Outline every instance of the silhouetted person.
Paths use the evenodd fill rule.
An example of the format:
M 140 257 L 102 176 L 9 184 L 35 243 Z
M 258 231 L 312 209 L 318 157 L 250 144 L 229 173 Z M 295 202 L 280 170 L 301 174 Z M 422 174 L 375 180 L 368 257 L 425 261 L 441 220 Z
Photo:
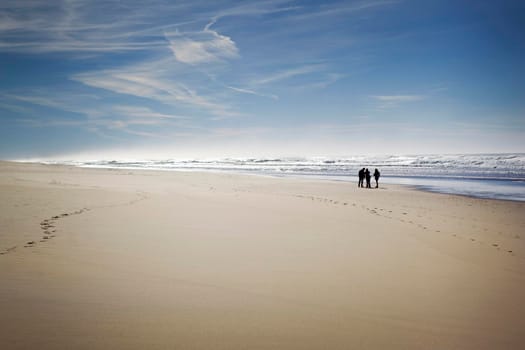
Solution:
M 371 188 L 371 184 L 370 183 L 371 179 L 371 175 L 369 170 L 368 169 L 367 167 L 365 171 L 366 184 L 366 188 Z
M 380 175 L 380 173 L 377 168 L 376 168 L 373 175 L 375 179 L 376 185 L 375 189 L 376 188 L 378 188 L 378 182 Z
M 358 187 L 363 187 L 363 182 L 365 178 L 365 168 L 362 168 L 358 173 L 359 180 L 358 185 Z

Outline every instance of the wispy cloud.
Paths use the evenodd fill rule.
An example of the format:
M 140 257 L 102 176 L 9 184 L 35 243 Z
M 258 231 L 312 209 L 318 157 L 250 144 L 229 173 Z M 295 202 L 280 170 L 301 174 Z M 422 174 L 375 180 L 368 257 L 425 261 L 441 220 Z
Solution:
M 377 8 L 380 8 L 400 2 L 402 0 L 372 0 L 370 1 L 362 1 L 322 5 L 315 11 L 309 11 L 292 16 L 287 19 L 292 20 L 313 20 L 322 17 L 334 17 L 345 16 L 354 13 Z
M 193 114 L 209 115 L 210 119 L 215 120 L 242 116 L 231 101 L 235 99 L 235 92 L 274 99 L 279 99 L 273 92 L 260 92 L 257 86 L 274 84 L 291 78 L 315 73 L 323 69 L 322 64 L 310 64 L 276 71 L 253 81 L 217 78 L 213 81 L 207 80 L 203 76 L 218 76 L 212 72 L 216 63 L 220 63 L 217 72 L 230 61 L 241 57 L 241 51 L 233 37 L 216 28 L 227 19 L 245 16 L 263 16 L 271 14 L 297 11 L 303 9 L 288 0 L 276 0 L 248 3 L 239 5 L 231 2 L 203 5 L 198 1 L 183 1 L 175 3 L 163 0 L 150 0 L 147 7 L 140 3 L 141 12 L 136 10 L 138 3 L 95 0 L 51 0 L 46 2 L 5 0 L 0 7 L 0 51 L 10 51 L 36 54 L 62 52 L 75 55 L 108 54 L 131 51 L 143 51 L 148 54 L 139 53 L 118 68 L 107 68 L 70 74 L 70 79 L 89 87 L 150 100 L 181 109 L 193 109 Z M 72 111 L 67 101 L 55 100 L 39 100 L 39 96 L 26 96 L 25 102 Z M 317 87 L 327 86 L 338 79 L 335 74 L 314 81 Z M 19 101 L 23 101 L 24 97 L 20 94 Z
M 74 53 L 95 52 L 101 53 L 125 51 L 150 50 L 165 47 L 165 41 L 160 38 L 156 40 L 150 34 L 136 30 L 150 28 L 154 18 L 152 11 L 135 12 L 132 8 L 118 2 L 102 1 L 65 0 L 35 1 L 22 1 L 4 0 L 0 9 L 0 50 L 29 53 L 64 52 Z M 118 12 L 119 20 L 115 21 L 114 16 Z M 170 11 L 175 11 L 178 7 L 174 5 Z
M 189 118 L 175 114 L 162 113 L 142 106 L 124 105 L 109 105 L 102 103 L 97 103 L 96 107 L 85 107 L 94 104 L 86 102 L 94 97 L 87 95 L 79 95 L 71 94 L 64 96 L 60 99 L 36 91 L 31 93 L 27 91 L 25 95 L 9 94 L 0 95 L 1 100 L 25 103 L 20 108 L 24 116 L 17 119 L 18 122 L 34 127 L 80 127 L 98 134 L 103 131 L 117 130 L 131 134 L 145 136 L 162 135 L 164 130 L 160 129 L 155 132 L 147 132 L 134 129 L 136 127 L 160 128 L 167 125 L 183 128 L 192 128 Z M 47 117 L 29 106 L 43 106 L 64 112 L 71 112 L 75 115 L 68 114 L 68 117 Z
M 224 17 L 237 16 L 249 16 L 264 15 L 273 14 L 281 12 L 287 12 L 297 10 L 301 8 L 301 6 L 294 6 L 288 5 L 293 1 L 287 0 L 267 0 L 269 1 L 254 2 L 238 5 L 228 8 L 219 11 L 213 18 L 217 20 Z
M 318 78 L 314 80 L 310 83 L 304 84 L 300 86 L 300 89 L 324 89 L 340 80 L 341 79 L 345 77 L 345 75 L 344 74 L 332 73 L 324 73 L 326 74 L 321 74 Z
M 131 0 L 126 2 L 105 0 L 53 0 L 43 1 L 21 0 L 3 0 L 0 6 L 0 51 L 31 53 L 35 54 L 61 52 L 73 54 L 86 53 L 113 53 L 117 52 L 162 50 L 169 46 L 181 62 L 205 62 L 222 56 L 233 57 L 238 54 L 236 47 L 231 38 L 211 29 L 211 24 L 222 17 L 256 15 L 291 10 L 292 8 L 282 6 L 290 1 L 276 1 L 224 7 L 223 3 L 207 4 L 205 11 L 199 1 L 186 1 L 148 0 L 147 2 Z M 208 21 L 203 31 L 176 35 L 176 30 L 187 25 L 202 23 Z
M 159 102 L 166 105 L 191 107 L 204 110 L 216 116 L 225 117 L 235 117 L 240 115 L 232 107 L 226 104 L 215 101 L 212 98 L 203 96 L 196 91 L 185 84 L 174 80 L 163 77 L 166 72 L 167 67 L 163 65 L 159 67 L 148 69 L 143 69 L 143 66 L 131 66 L 113 70 L 106 70 L 87 73 L 76 74 L 71 77 L 74 80 L 95 88 L 103 89 L 117 93 L 131 95 L 137 97 L 149 99 Z
M 377 108 L 382 109 L 394 108 L 398 107 L 402 104 L 415 102 L 420 101 L 425 99 L 427 97 L 424 95 L 372 95 L 371 98 L 378 102 Z
M 143 107 L 118 105 L 112 107 L 112 109 L 122 115 L 125 115 L 131 117 L 137 117 L 151 119 L 175 119 L 179 120 L 186 119 L 190 118 L 186 116 L 167 114 L 163 113 L 155 112 L 148 108 Z
M 226 86 L 227 88 L 240 93 L 248 94 L 253 95 L 270 98 L 276 100 L 280 99 L 279 98 L 277 95 L 271 94 L 266 94 L 258 92 L 253 90 L 241 88 L 230 86 Z
M 256 85 L 260 85 L 272 83 L 298 76 L 304 75 L 320 71 L 325 67 L 322 65 L 304 65 L 304 66 L 292 68 L 287 70 L 283 70 L 255 80 L 252 83 Z
M 171 34 L 165 33 L 166 38 L 170 43 L 170 47 L 176 59 L 181 62 L 191 64 L 198 64 L 238 57 L 238 49 L 233 40 L 229 37 L 221 34 L 209 28 L 217 21 L 213 20 L 206 25 L 202 31 L 198 32 L 194 32 L 184 33 L 177 31 Z
M 1 94 L 2 98 L 6 99 L 15 100 L 27 103 L 34 104 L 47 107 L 55 108 L 63 110 L 68 109 L 67 105 L 62 101 L 45 97 L 39 96 L 24 95 L 8 94 Z
M 408 102 L 418 101 L 424 99 L 425 97 L 421 95 L 373 95 L 375 96 L 371 96 L 377 100 L 384 102 L 393 102 L 397 103 Z
M 162 131 L 150 132 L 134 129 L 135 126 L 155 126 L 159 124 L 143 121 L 123 119 L 96 119 L 74 120 L 59 118 L 48 119 L 34 118 L 23 118 L 18 120 L 21 123 L 29 127 L 42 128 L 68 127 L 83 128 L 88 131 L 96 134 L 105 138 L 115 138 L 115 136 L 109 133 L 116 131 L 134 135 L 156 138 L 161 138 L 165 137 Z
M 211 63 L 219 63 L 240 57 L 240 51 L 233 39 L 215 29 L 216 22 L 227 17 L 252 16 L 292 10 L 284 6 L 288 1 L 277 0 L 243 5 L 222 4 L 206 6 L 206 10 L 196 1 L 186 1 L 175 3 L 162 0 L 153 0 L 141 11 L 136 11 L 136 3 L 76 0 L 52 0 L 48 2 L 29 1 L 25 2 L 6 0 L 0 8 L 0 51 L 11 51 L 35 54 L 59 52 L 71 53 L 75 56 L 89 53 L 104 54 L 142 50 L 149 53 L 119 67 L 71 74 L 70 79 L 88 87 L 145 99 L 188 112 L 195 118 L 195 114 L 205 116 L 212 120 L 220 120 L 244 115 L 234 108 L 227 92 L 246 93 L 276 99 L 277 95 L 258 93 L 251 89 L 225 87 L 225 83 L 217 81 L 213 90 L 211 82 L 202 79 L 205 74 L 197 69 L 202 65 L 209 72 Z M 20 94 L 16 100 L 71 112 L 78 112 L 77 105 L 62 100 Z M 95 118 L 105 112 L 84 109 L 83 113 Z M 96 94 L 108 95 L 94 90 Z M 136 110 L 130 112 L 138 117 Z M 120 20 L 115 21 L 117 13 Z

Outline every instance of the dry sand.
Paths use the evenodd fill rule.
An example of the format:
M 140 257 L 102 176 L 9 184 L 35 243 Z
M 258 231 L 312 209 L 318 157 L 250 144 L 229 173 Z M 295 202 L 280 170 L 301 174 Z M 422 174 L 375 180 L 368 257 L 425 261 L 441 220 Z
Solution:
M 358 189 L 355 183 L 270 178 L 224 174 L 90 169 L 1 162 L 0 173 L 0 349 L 525 349 L 525 203 L 485 200 L 420 192 L 388 184 L 377 190 Z

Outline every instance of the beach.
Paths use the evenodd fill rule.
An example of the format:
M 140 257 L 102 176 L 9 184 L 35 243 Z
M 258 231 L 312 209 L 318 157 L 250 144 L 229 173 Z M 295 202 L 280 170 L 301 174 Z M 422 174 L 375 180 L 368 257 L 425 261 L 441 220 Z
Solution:
M 0 162 L 0 349 L 466 349 L 522 349 L 525 345 L 525 231 L 525 203 L 424 192 L 393 184 L 384 184 L 378 189 L 359 189 L 356 181 L 348 182 L 193 171 L 167 171 L 116 169 L 92 169 L 69 166 Z

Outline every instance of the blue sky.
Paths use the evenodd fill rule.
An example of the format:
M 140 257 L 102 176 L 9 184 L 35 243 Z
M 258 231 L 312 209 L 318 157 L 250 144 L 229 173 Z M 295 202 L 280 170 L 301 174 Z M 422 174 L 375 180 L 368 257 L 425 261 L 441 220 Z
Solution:
M 0 159 L 49 157 L 120 158 L 144 158 L 270 155 L 324 155 L 446 153 L 525 152 L 525 3 L 519 1 L 416 1 L 405 0 L 335 1 L 195 1 L 1 0 L 0 13 Z

